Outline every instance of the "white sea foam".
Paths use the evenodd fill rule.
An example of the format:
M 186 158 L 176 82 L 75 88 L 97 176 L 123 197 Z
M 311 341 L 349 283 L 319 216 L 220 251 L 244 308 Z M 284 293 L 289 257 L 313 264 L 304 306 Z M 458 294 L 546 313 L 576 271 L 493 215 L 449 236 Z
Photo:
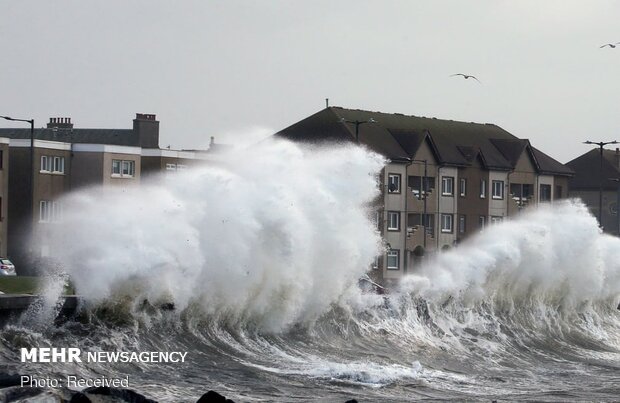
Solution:
M 384 164 L 383 159 L 361 148 L 339 146 L 311 150 L 285 141 L 266 141 L 251 147 L 237 148 L 219 157 L 216 163 L 160 178 L 133 188 L 90 189 L 77 192 L 64 200 L 64 223 L 55 228 L 53 251 L 75 283 L 79 293 L 88 299 L 103 299 L 123 287 L 129 287 L 151 300 L 172 299 L 180 310 L 195 302 L 209 313 L 231 320 L 253 321 L 264 329 L 277 330 L 297 322 L 316 319 L 332 305 L 348 295 L 381 248 L 381 240 L 371 221 L 366 207 L 378 194 L 376 176 Z
M 473 302 L 495 296 L 504 296 L 510 300 L 532 299 L 543 300 L 553 306 L 572 307 L 583 303 L 606 300 L 615 301 L 620 297 L 620 239 L 602 234 L 595 219 L 580 201 L 568 200 L 539 207 L 498 225 L 494 225 L 451 251 L 440 254 L 423 266 L 414 274 L 405 278 L 401 283 L 401 291 L 411 292 L 430 300 L 457 298 L 464 302 Z

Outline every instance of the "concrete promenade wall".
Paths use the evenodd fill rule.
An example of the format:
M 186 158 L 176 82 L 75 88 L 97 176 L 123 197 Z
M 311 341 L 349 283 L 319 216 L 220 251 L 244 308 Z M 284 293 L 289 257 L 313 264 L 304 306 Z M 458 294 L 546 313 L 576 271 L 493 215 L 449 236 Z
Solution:
M 0 294 L 0 327 L 4 327 L 28 309 L 28 307 L 42 300 L 42 297 L 36 295 L 22 294 Z M 59 316 L 64 315 L 69 315 L 75 312 L 79 303 L 79 296 L 61 296 L 62 305 L 58 313 Z

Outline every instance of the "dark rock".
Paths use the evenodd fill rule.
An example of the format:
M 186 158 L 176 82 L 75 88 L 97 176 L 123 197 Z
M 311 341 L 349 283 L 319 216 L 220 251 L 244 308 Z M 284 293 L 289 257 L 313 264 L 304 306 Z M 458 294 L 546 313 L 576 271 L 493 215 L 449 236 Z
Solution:
M 166 303 L 164 303 L 160 304 L 160 309 L 166 311 L 172 311 L 176 308 L 175 307 L 174 303 L 170 302 Z
M 4 388 L 12 386 L 16 386 L 21 385 L 21 375 L 14 375 L 4 374 L 0 373 L 0 388 Z
M 87 396 L 80 392 L 76 392 L 71 398 L 72 399 L 68 402 L 71 403 L 91 403 L 91 401 Z
M 33 397 L 39 395 L 45 391 L 41 388 L 31 387 L 25 388 L 19 387 L 11 387 L 6 389 L 0 390 L 0 401 L 5 402 L 10 402 L 22 399 Z
M 359 402 L 355 399 L 352 399 L 345 402 L 346 403 L 357 403 Z
M 214 391 L 211 390 L 206 393 L 200 397 L 200 399 L 195 403 L 235 403 L 231 400 L 226 398 L 218 393 Z
M 132 403 L 157 403 L 156 401 L 149 399 L 142 395 L 130 389 L 115 388 L 105 387 L 92 387 L 90 388 L 86 388 L 81 392 L 87 395 L 94 395 L 109 396 L 113 398 L 122 399 L 123 402 Z

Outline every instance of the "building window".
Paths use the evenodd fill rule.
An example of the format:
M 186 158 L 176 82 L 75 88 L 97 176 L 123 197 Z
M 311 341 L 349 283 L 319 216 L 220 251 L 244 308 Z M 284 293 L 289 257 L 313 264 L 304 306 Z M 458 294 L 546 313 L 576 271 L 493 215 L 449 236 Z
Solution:
M 454 192 L 454 178 L 452 177 L 442 177 L 442 195 L 445 196 L 453 196 Z
M 380 268 L 380 256 L 376 256 L 372 264 L 372 269 L 377 270 Z
M 388 174 L 388 192 L 391 193 L 400 193 L 401 183 L 401 175 L 399 174 Z
M 112 160 L 112 176 L 117 177 L 133 177 L 135 174 L 135 161 L 127 160 Z
M 188 166 L 187 165 L 171 163 L 167 163 L 166 166 L 166 170 L 169 171 L 185 170 Z
M 63 174 L 65 171 L 64 165 L 65 159 L 64 157 L 52 156 L 41 156 L 41 165 L 40 172 L 45 173 L 56 173 Z
M 55 201 L 42 200 L 40 203 L 40 213 L 39 222 L 45 223 L 48 222 L 57 222 L 61 221 L 63 212 L 62 211 L 62 203 Z
M 503 221 L 503 217 L 501 216 L 491 216 L 491 224 L 498 224 L 502 222 Z
M 485 225 L 486 217 L 484 216 L 479 216 L 478 223 L 479 223 L 479 227 L 480 229 L 484 229 Z
M 504 181 L 494 180 L 492 182 L 492 198 L 495 199 L 503 199 L 504 197 Z
M 120 176 L 121 174 L 121 161 L 119 160 L 112 160 L 112 175 L 115 176 Z
M 464 215 L 460 215 L 459 218 L 459 233 L 461 233 L 461 234 L 466 232 L 466 216 Z
M 425 193 L 427 194 L 435 188 L 435 177 L 429 176 L 409 176 L 408 185 L 411 189 L 412 193 L 419 199 L 423 199 Z
M 465 178 L 461 178 L 460 181 L 460 192 L 459 192 L 461 197 L 465 197 L 466 195 L 466 186 L 467 182 Z
M 480 198 L 486 198 L 486 180 L 484 179 L 483 178 L 480 182 Z
M 399 231 L 400 229 L 400 212 L 392 211 L 388 211 L 388 230 L 391 231 Z
M 399 257 L 400 251 L 397 249 L 390 249 L 387 253 L 387 269 L 390 270 L 399 270 Z
M 52 161 L 50 157 L 46 156 L 41 156 L 41 166 L 40 171 L 43 172 L 51 172 L 52 168 Z
M 441 214 L 441 232 L 446 233 L 452 233 L 453 231 L 453 215 L 451 214 Z
M 134 176 L 135 166 L 135 162 L 133 161 L 122 161 L 122 171 L 121 175 L 124 176 L 128 176 L 132 177 Z
M 64 173 L 64 161 L 65 161 L 64 157 L 53 157 L 53 172 L 58 173 Z
M 551 201 L 551 185 L 547 184 L 542 184 L 540 185 L 540 189 L 539 200 L 542 202 L 546 202 Z

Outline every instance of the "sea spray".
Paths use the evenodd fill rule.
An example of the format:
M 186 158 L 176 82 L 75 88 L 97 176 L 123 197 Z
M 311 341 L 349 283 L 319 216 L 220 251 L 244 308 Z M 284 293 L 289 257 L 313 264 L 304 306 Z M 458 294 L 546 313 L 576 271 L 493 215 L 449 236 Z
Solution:
M 389 311 L 376 311 L 374 319 L 358 322 L 363 333 L 369 337 L 379 332 L 398 339 L 399 345 L 425 346 L 426 354 L 441 354 L 445 351 L 478 367 L 478 371 L 485 372 L 484 366 L 496 367 L 499 362 L 535 365 L 538 357 L 552 356 L 553 360 L 598 359 L 608 362 L 618 361 L 620 351 L 620 313 L 615 309 L 620 297 L 620 239 L 602 233 L 596 220 L 579 200 L 566 200 L 533 208 L 519 216 L 490 227 L 451 250 L 440 254 L 429 260 L 414 273 L 403 278 L 398 289 L 389 298 Z M 452 366 L 460 371 L 460 363 L 456 362 Z
M 138 186 L 118 188 L 93 188 L 76 192 L 65 199 L 63 224 L 55 226 L 53 253 L 75 283 L 78 292 L 87 299 L 98 300 L 108 297 L 123 287 L 130 292 L 153 301 L 170 299 L 181 311 L 191 303 L 197 304 L 207 313 L 228 321 L 249 321 L 264 329 L 278 330 L 299 322 L 315 320 L 343 297 L 349 294 L 381 248 L 380 237 L 370 220 L 367 207 L 378 195 L 377 176 L 384 164 L 383 158 L 357 147 L 304 148 L 284 141 L 266 141 L 252 147 L 240 148 L 219 156 L 215 162 L 151 180 Z
M 74 244 L 83 237 L 89 252 L 66 248 L 77 278 L 84 266 L 98 269 L 84 272 L 80 280 L 91 296 L 102 295 L 127 308 L 140 306 L 153 312 L 150 325 L 142 326 L 117 320 L 116 313 L 83 322 L 68 322 L 36 332 L 27 327 L 8 326 L 0 334 L 0 358 L 7 363 L 16 362 L 12 352 L 20 347 L 75 346 L 85 350 L 120 351 L 188 351 L 188 366 L 104 365 L 39 367 L 29 363 L 15 364 L 15 371 L 44 375 L 74 374 L 96 377 L 103 373 L 129 377 L 132 386 L 162 401 L 195 400 L 207 385 L 216 385 L 235 400 L 259 399 L 268 401 L 313 400 L 345 401 L 353 397 L 372 401 L 453 400 L 615 401 L 620 391 L 617 385 L 620 356 L 620 314 L 618 310 L 618 239 L 601 233 L 596 221 L 582 204 L 569 201 L 545 205 L 498 224 L 428 261 L 379 304 L 370 303 L 351 286 L 336 294 L 314 284 L 320 273 L 302 273 L 313 296 L 303 290 L 299 300 L 285 293 L 281 300 L 267 297 L 260 289 L 277 290 L 287 284 L 296 291 L 296 277 L 275 277 L 278 287 L 271 281 L 257 282 L 236 267 L 243 259 L 222 240 L 230 236 L 259 245 L 245 244 L 246 249 L 263 253 L 261 262 L 270 262 L 269 252 L 277 261 L 261 270 L 269 275 L 280 269 L 284 246 L 291 254 L 298 253 L 297 238 L 277 219 L 284 214 L 300 223 L 298 215 L 278 212 L 288 205 L 264 195 L 225 157 L 216 168 L 187 180 L 171 176 L 165 191 L 151 189 L 146 201 L 136 194 L 109 196 L 91 191 L 74 195 L 84 201 L 78 206 L 99 218 L 72 223 Z M 319 162 L 311 174 L 334 177 L 334 181 L 309 179 L 313 192 L 303 192 L 293 183 L 292 196 L 269 181 L 256 180 L 254 185 L 274 188 L 289 201 L 337 191 L 321 191 L 320 184 L 342 190 L 348 186 L 349 174 L 334 175 L 344 164 L 322 169 Z M 204 230 L 227 218 L 247 223 L 253 216 L 257 227 L 280 235 L 265 239 L 250 225 L 245 226 L 242 235 L 224 226 L 213 234 Z M 144 295 L 155 305 L 156 298 L 193 301 L 181 316 L 143 304 Z M 238 195 L 230 198 L 231 207 L 216 204 L 216 210 L 195 209 L 212 205 L 242 181 L 254 197 L 238 201 Z M 353 160 L 351 173 L 359 173 L 360 159 L 373 168 L 374 157 L 341 151 Z M 345 264 L 329 267 L 330 275 L 340 279 L 346 274 L 366 270 Z M 331 226 L 328 240 L 350 236 L 346 226 Z M 304 155 L 308 151 L 284 148 L 286 152 L 270 154 L 272 158 Z M 369 225 L 364 236 L 354 232 L 355 242 L 377 235 Z M 117 216 L 123 205 L 106 206 L 119 200 L 127 203 L 129 214 Z M 119 252 L 128 266 L 122 272 L 119 261 L 108 261 Z M 148 244 L 162 239 L 155 229 L 161 229 L 171 244 Z M 228 256 L 227 265 L 208 266 L 216 259 Z M 313 326 L 289 326 L 313 318 Z M 121 218 L 148 230 L 137 232 Z M 375 189 L 375 183 L 364 179 L 362 188 Z M 206 184 L 217 197 L 201 192 Z M 178 220 L 158 222 L 172 213 Z M 333 298 L 321 306 L 314 298 Z M 101 233 L 119 237 L 109 243 Z M 172 261 L 160 266 L 160 254 Z M 264 320 L 271 312 L 278 322 Z M 93 266 L 95 257 L 103 262 L 101 267 Z M 317 245 L 316 237 L 307 236 L 308 242 Z M 236 207 L 249 204 L 241 215 Z M 221 283 L 228 275 L 234 283 Z M 291 305 L 287 311 L 277 301 Z M 143 203 L 135 208 L 133 198 Z M 337 197 L 335 207 L 344 205 Z M 168 269 L 172 277 L 164 282 Z M 315 315 L 323 307 L 327 312 Z
M 571 309 L 586 301 L 605 301 L 612 305 L 620 296 L 620 239 L 602 234 L 595 219 L 581 202 L 573 199 L 542 205 L 498 225 L 493 225 L 451 251 L 439 254 L 436 258 L 421 266 L 414 275 L 404 278 L 401 284 L 402 291 L 412 292 L 428 300 L 455 298 L 465 301 L 475 301 L 497 296 L 509 299 L 543 298 L 548 304 L 558 304 Z

